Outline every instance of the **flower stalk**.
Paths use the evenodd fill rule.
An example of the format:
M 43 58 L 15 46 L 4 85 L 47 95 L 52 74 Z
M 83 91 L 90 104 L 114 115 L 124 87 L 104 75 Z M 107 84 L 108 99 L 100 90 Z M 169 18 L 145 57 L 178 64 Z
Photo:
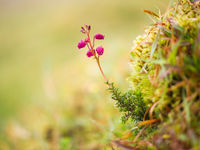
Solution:
M 87 36 L 88 37 L 84 40 L 81 40 L 78 44 L 78 49 L 81 49 L 85 47 L 86 45 L 88 49 L 88 50 L 86 54 L 89 57 L 94 57 L 94 58 L 96 61 L 99 69 L 106 83 L 107 82 L 108 84 L 108 79 L 104 73 L 100 63 L 100 56 L 103 55 L 104 52 L 104 48 L 101 46 L 97 47 L 95 51 L 95 40 L 104 40 L 104 35 L 100 34 L 95 34 L 93 38 L 93 40 L 91 40 L 90 35 L 91 26 L 90 25 L 86 25 L 82 27 L 81 28 L 81 32 Z

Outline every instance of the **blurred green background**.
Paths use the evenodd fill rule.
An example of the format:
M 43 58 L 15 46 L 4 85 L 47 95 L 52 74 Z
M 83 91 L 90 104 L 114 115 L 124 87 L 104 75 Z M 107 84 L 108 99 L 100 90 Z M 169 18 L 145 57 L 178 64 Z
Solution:
M 94 60 L 86 57 L 86 50 L 77 50 L 77 42 L 85 37 L 80 32 L 80 27 L 85 24 L 92 25 L 92 34 L 101 33 L 105 35 L 105 40 L 97 43 L 105 47 L 105 52 L 101 60 L 103 68 L 108 77 L 118 85 L 123 92 L 130 86 L 126 80 L 130 72 L 129 65 L 129 54 L 133 41 L 138 34 L 142 34 L 145 28 L 148 24 L 152 23 L 148 16 L 141 11 L 147 9 L 157 12 L 159 7 L 163 13 L 166 10 L 169 0 L 157 1 L 159 0 L 144 0 L 142 1 L 134 0 L 45 0 L 0 0 L 0 109 L 0 149 L 11 150 L 70 149 L 101 149 L 106 146 L 113 137 L 113 131 L 120 122 L 118 111 L 114 107 L 112 101 L 97 67 Z

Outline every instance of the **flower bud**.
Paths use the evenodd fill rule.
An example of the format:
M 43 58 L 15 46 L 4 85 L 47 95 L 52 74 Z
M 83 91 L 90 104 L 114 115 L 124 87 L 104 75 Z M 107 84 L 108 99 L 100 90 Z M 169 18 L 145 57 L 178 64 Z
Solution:
M 91 26 L 89 25 L 87 25 L 85 24 L 86 27 L 89 32 L 91 30 Z
M 86 54 L 89 58 L 90 57 L 94 55 L 93 54 L 89 49 Z
M 97 34 L 93 37 L 95 37 L 95 39 L 102 40 L 104 39 L 104 35 L 100 34 Z
M 78 44 L 77 48 L 78 46 L 78 49 L 84 48 L 86 45 L 86 44 L 82 39 Z
M 80 28 L 83 30 L 85 30 L 85 28 L 83 27 Z
M 87 38 L 83 41 L 86 43 L 88 43 L 90 41 L 89 38 Z
M 100 46 L 96 48 L 96 51 L 98 55 L 102 55 L 104 52 L 104 48 Z
M 81 33 L 85 34 L 86 33 L 85 30 L 80 30 Z

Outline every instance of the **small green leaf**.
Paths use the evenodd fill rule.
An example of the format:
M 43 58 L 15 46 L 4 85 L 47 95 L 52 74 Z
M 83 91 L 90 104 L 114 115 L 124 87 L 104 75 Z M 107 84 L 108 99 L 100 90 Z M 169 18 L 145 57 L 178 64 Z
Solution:
M 176 44 L 172 45 L 172 50 L 168 59 L 170 63 L 170 64 L 175 65 L 176 63 L 176 57 L 178 50 L 179 45 L 180 47 L 181 40 L 181 38 Z
M 130 53 L 133 59 L 135 56 L 133 52 Z
M 153 43 L 151 49 L 150 59 L 152 59 L 154 53 L 157 47 L 158 41 L 158 39 L 160 35 L 160 30 L 159 29 L 156 37 L 156 38 Z
M 189 125 L 191 121 L 191 117 L 189 116 L 191 116 L 190 112 L 190 108 L 191 102 L 188 102 L 185 96 L 185 95 L 184 91 L 183 93 L 182 97 L 183 95 L 184 104 L 184 108 L 186 115 L 186 120 Z
M 158 28 L 162 30 L 165 34 L 166 35 L 169 37 L 171 37 L 171 31 L 159 25 Z
M 176 24 L 173 24 L 173 27 L 178 30 L 182 33 L 184 32 L 184 28 L 183 28 L 180 26 Z

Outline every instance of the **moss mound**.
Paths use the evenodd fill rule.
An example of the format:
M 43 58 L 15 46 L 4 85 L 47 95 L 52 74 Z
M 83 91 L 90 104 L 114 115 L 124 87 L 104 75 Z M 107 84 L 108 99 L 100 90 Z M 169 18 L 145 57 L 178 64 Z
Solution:
M 145 34 L 136 38 L 131 54 L 132 73 L 129 79 L 132 84 L 133 91 L 139 91 L 147 108 L 144 114 L 143 121 L 141 121 L 136 125 L 140 128 L 139 132 L 133 141 L 128 141 L 120 140 L 115 142 L 119 147 L 130 149 L 143 149 L 147 148 L 152 149 L 177 149 L 181 150 L 190 149 L 200 149 L 200 1 L 179 0 L 178 2 L 173 4 L 164 15 L 154 13 L 148 10 L 143 10 L 151 16 L 154 22 L 149 28 L 145 30 Z

